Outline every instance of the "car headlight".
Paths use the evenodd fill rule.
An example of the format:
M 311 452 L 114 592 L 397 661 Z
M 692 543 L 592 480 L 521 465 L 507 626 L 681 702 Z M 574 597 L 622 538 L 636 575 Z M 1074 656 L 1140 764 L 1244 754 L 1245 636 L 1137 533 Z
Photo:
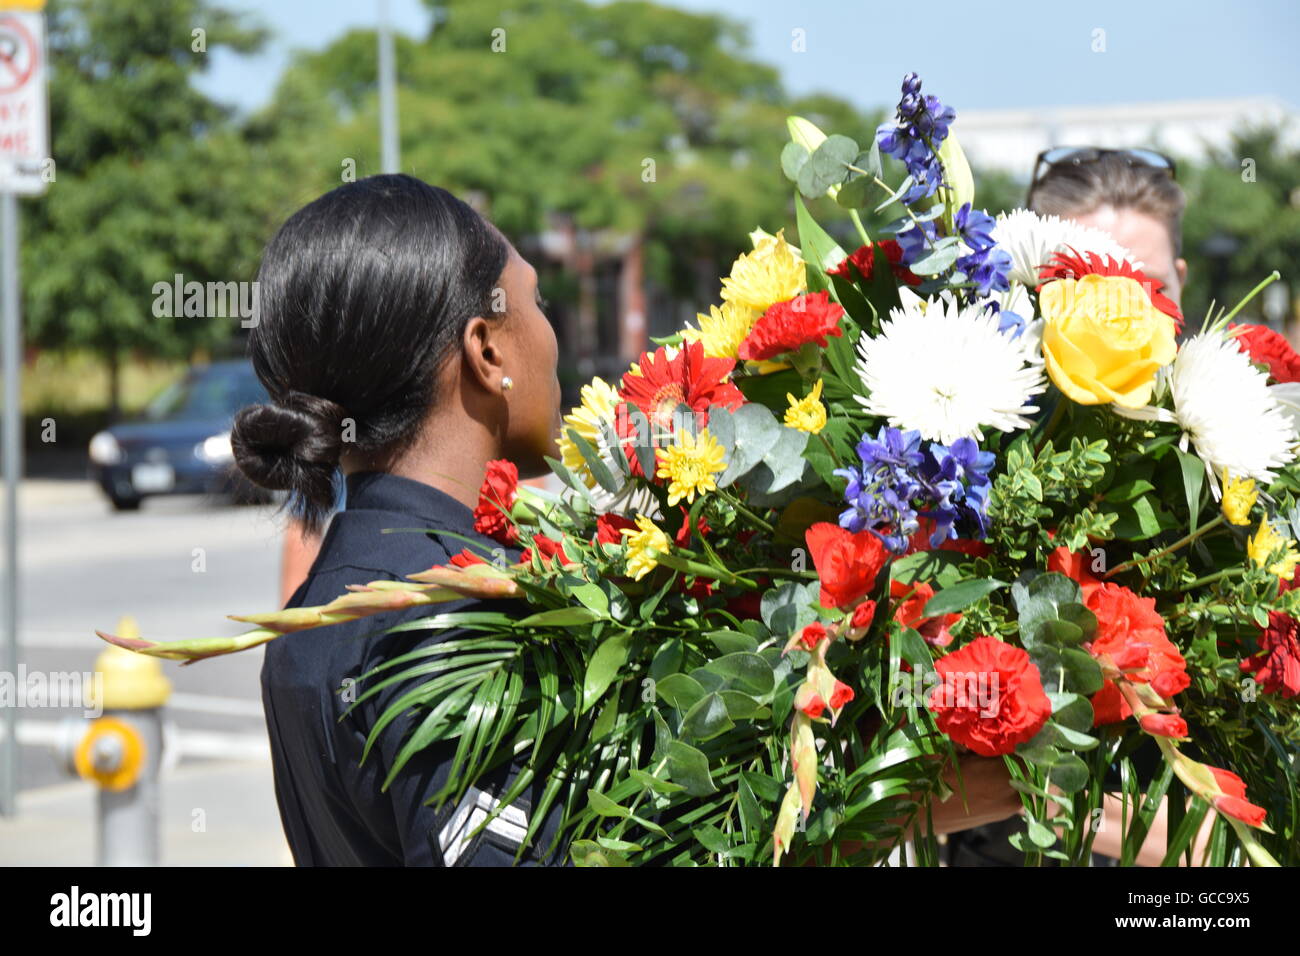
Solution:
M 209 437 L 195 447 L 195 453 L 198 458 L 211 464 L 219 464 L 233 461 L 233 454 L 229 432 Z
M 109 431 L 100 431 L 93 436 L 89 444 L 89 456 L 92 462 L 105 466 L 117 464 L 122 461 L 124 456 L 121 447 L 115 437 Z

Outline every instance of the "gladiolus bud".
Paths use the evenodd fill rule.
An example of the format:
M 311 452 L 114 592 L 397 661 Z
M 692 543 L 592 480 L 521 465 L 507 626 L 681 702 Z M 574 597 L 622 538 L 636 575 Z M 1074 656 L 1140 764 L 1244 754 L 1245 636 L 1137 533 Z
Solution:
M 1143 730 L 1153 735 L 1177 738 L 1184 738 L 1188 736 L 1188 729 L 1184 720 L 1176 715 L 1157 713 L 1144 714 L 1140 719 L 1140 724 Z

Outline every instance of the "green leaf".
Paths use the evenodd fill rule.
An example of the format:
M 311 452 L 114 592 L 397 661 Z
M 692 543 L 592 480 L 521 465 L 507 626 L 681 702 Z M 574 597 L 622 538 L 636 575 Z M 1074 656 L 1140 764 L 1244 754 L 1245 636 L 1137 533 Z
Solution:
M 610 493 L 616 493 L 620 488 L 620 484 L 596 450 L 587 439 L 574 429 L 569 428 L 566 433 L 582 455 L 597 483 L 606 491 Z
M 722 629 L 710 632 L 706 635 L 723 654 L 738 652 L 752 652 L 758 647 L 758 640 L 751 635 L 740 631 Z
M 992 578 L 980 578 L 963 581 L 945 588 L 931 597 L 927 603 L 923 613 L 928 618 L 961 611 L 995 590 L 1006 587 L 1008 583 Z
M 956 242 L 951 242 L 941 239 L 935 246 L 909 265 L 909 269 L 916 275 L 925 276 L 939 275 L 949 269 L 955 262 L 958 255 L 958 246 Z
M 801 198 L 796 195 L 795 199 L 796 213 L 796 222 L 802 256 L 808 267 L 808 286 L 810 292 L 827 290 L 826 271 L 836 265 L 846 257 L 845 252 L 815 220 L 808 212 Z
M 962 581 L 961 566 L 971 560 L 969 556 L 956 551 L 934 550 L 916 552 L 893 561 L 890 565 L 892 580 L 905 584 L 911 584 L 919 582 L 929 582 L 935 587 L 947 589 Z
M 594 789 L 588 789 L 588 803 L 593 812 L 600 816 L 626 818 L 631 815 L 631 811 L 619 805 L 604 794 Z
M 690 796 L 706 796 L 718 790 L 710 775 L 708 759 L 701 751 L 681 741 L 675 740 L 669 745 L 667 754 L 669 775 L 672 779 L 683 786 Z
M 728 466 L 718 480 L 719 487 L 725 487 L 747 472 L 761 461 L 781 437 L 782 429 L 769 409 L 759 403 L 749 402 L 733 412 L 731 417 L 734 430 L 732 444 L 728 452 Z
M 655 683 L 655 694 L 668 702 L 671 706 L 684 713 L 696 705 L 709 692 L 696 680 L 687 674 L 673 673 Z
M 1186 500 L 1190 517 L 1189 533 L 1196 532 L 1201 504 L 1202 491 L 1205 475 L 1205 465 L 1198 456 L 1185 452 L 1174 445 L 1174 450 L 1178 458 L 1182 475 Z
M 781 164 L 784 175 L 792 181 L 797 181 L 800 173 L 810 156 L 809 150 L 801 144 L 794 142 L 788 142 L 783 149 L 781 155 Z
M 726 706 L 728 716 L 734 720 L 756 719 L 767 716 L 770 712 L 763 704 L 752 696 L 740 691 L 729 689 L 725 689 L 717 692 Z
M 618 852 L 603 847 L 591 840 L 579 840 L 570 845 L 570 856 L 576 867 L 627 867 L 631 865 Z
M 683 717 L 681 731 L 685 735 L 703 741 L 719 735 L 735 726 L 729 717 L 726 705 L 721 697 L 716 693 L 711 693 L 697 702 Z
M 545 626 L 568 627 L 575 625 L 586 624 L 602 619 L 603 615 L 587 607 L 567 607 L 547 610 L 533 614 L 517 622 L 517 626 Z
M 585 712 L 598 701 L 612 683 L 627 660 L 629 648 L 630 634 L 620 633 L 608 638 L 599 645 L 590 660 L 584 679 L 581 712 Z
M 628 772 L 630 777 L 640 783 L 644 788 L 653 790 L 660 793 L 670 794 L 684 791 L 683 787 L 671 781 L 659 778 L 643 770 L 636 768 L 631 768 Z
M 772 692 L 775 682 L 774 672 L 771 664 L 760 655 L 746 652 L 740 652 L 725 655 L 706 664 L 704 670 L 717 674 L 725 680 L 728 686 L 758 695 L 766 695 Z
M 974 180 L 969 164 L 956 136 L 951 131 L 940 146 L 938 156 L 943 168 L 943 178 L 952 190 L 951 202 L 954 213 L 966 203 L 973 203 L 975 188 Z

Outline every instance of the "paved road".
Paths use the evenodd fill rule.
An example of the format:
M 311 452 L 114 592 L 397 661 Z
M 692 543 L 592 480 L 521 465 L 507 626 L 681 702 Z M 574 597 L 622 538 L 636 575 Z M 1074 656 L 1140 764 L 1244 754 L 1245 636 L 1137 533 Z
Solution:
M 115 630 L 123 614 L 135 617 L 142 637 L 164 640 L 239 633 L 247 627 L 225 619 L 225 614 L 277 608 L 280 535 L 284 518 L 271 507 L 232 507 L 194 495 L 146 500 L 140 512 L 114 514 L 91 482 L 76 480 L 29 480 L 20 490 L 20 662 L 30 672 L 90 672 L 102 645 L 93 630 Z M 168 713 L 175 727 L 176 757 L 180 766 L 217 759 L 267 761 L 259 687 L 260 649 L 184 667 L 163 663 L 175 691 Z M 30 707 L 20 711 L 20 790 L 30 790 L 69 780 L 50 749 L 66 711 Z M 266 799 L 274 802 L 265 775 Z

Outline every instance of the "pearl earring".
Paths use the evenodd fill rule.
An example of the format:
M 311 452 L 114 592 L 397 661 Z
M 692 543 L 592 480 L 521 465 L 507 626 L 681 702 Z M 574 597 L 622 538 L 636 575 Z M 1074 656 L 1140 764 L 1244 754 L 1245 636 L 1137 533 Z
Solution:
M 508 391 L 514 387 L 513 379 L 508 376 L 503 376 L 501 383 L 502 392 Z

